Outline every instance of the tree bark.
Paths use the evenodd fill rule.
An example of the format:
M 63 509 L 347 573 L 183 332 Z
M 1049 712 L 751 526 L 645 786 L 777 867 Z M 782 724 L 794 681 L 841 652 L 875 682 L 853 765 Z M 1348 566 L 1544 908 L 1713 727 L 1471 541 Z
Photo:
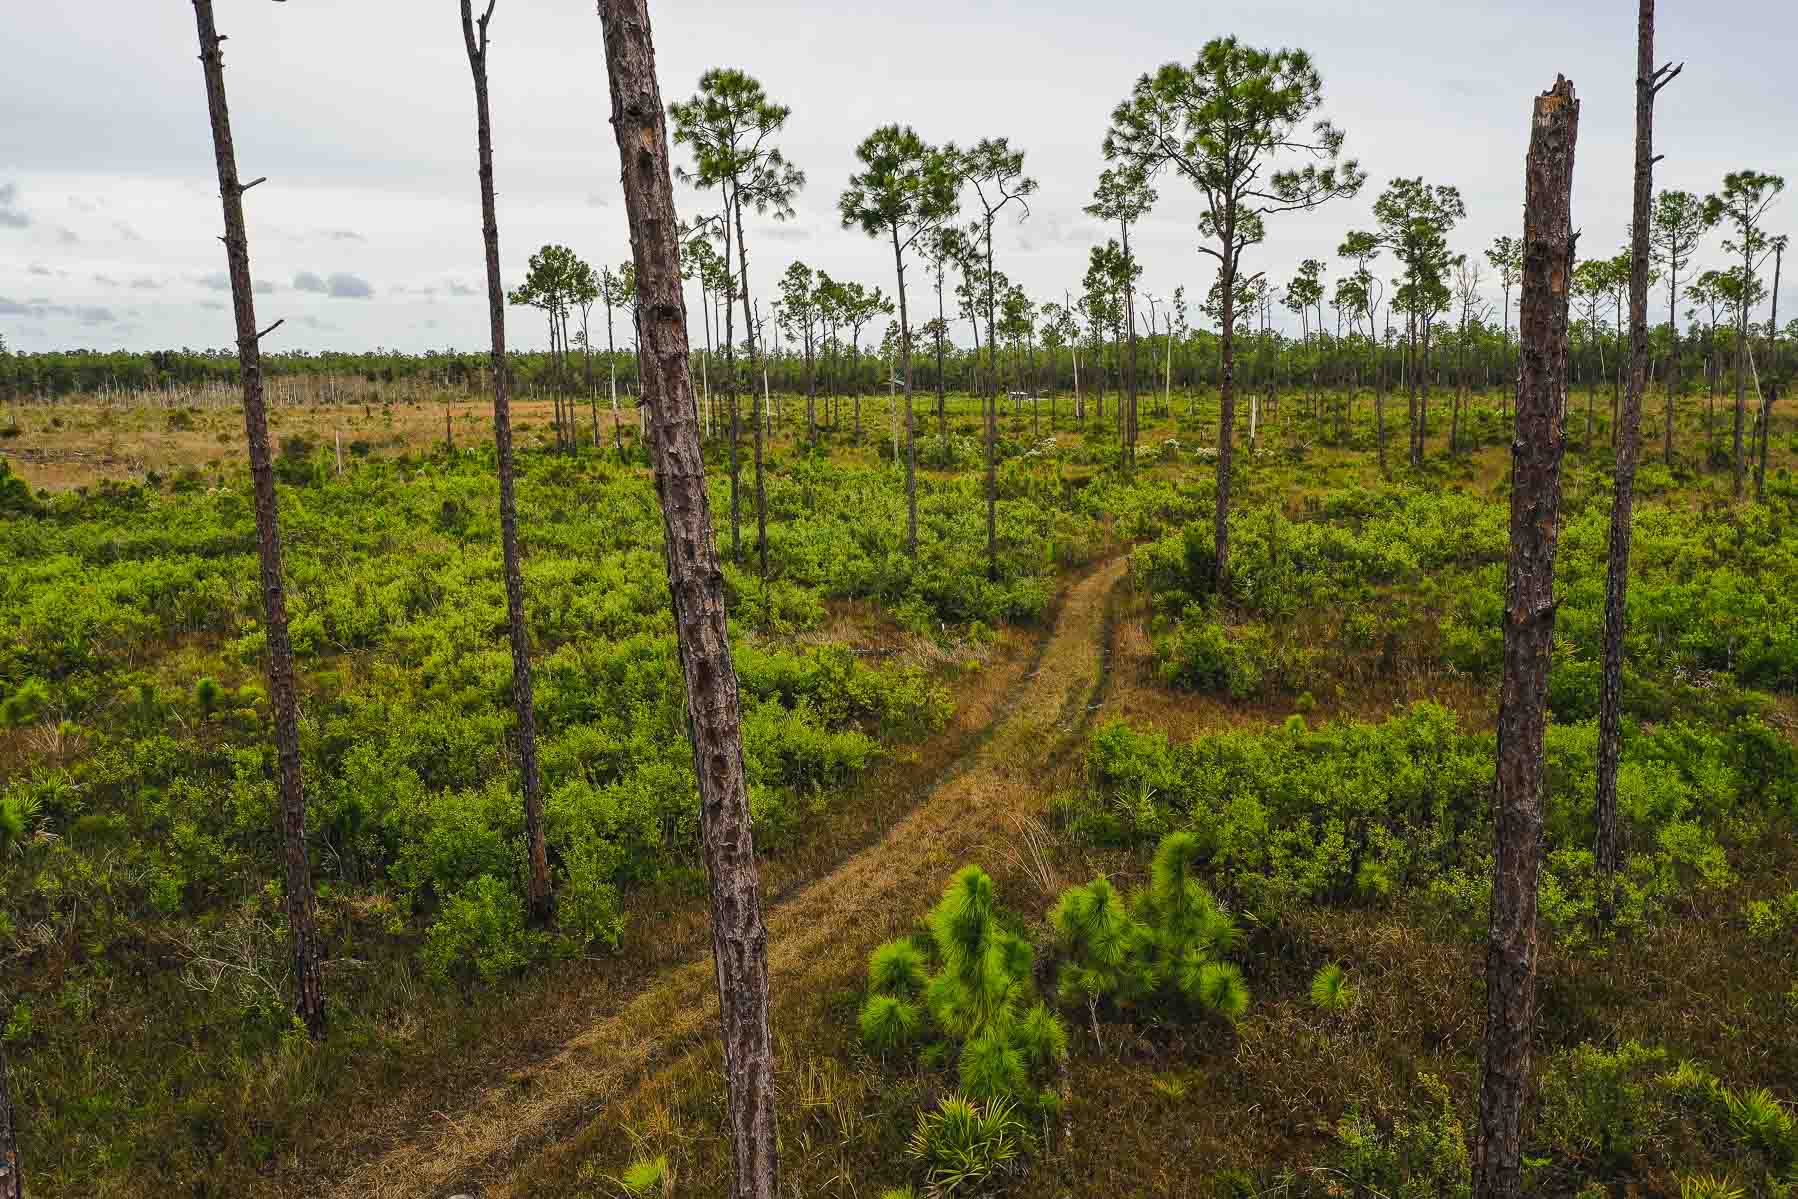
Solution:
M 1220 406 L 1214 520 L 1214 550 L 1213 579 L 1218 593 L 1228 595 L 1228 520 L 1233 449 L 1233 430 L 1235 407 L 1235 386 L 1234 331 L 1237 260 L 1234 200 L 1226 197 L 1220 261 L 1221 315 L 1220 340 Z
M 1125 476 L 1133 475 L 1136 459 L 1138 400 L 1138 343 L 1134 312 L 1133 264 L 1128 241 L 1128 223 L 1120 221 L 1121 239 L 1125 273 L 1125 318 L 1129 328 L 1128 349 L 1129 357 L 1127 390 L 1120 424 L 1123 428 L 1122 457 Z
M 900 348 L 901 370 L 905 392 L 905 452 L 906 456 L 907 554 L 913 558 L 917 558 L 917 492 L 911 351 L 904 260 L 896 227 L 893 236 L 900 321 Z
M 1733 498 L 1739 499 L 1743 496 L 1746 468 L 1744 441 L 1746 414 L 1747 363 L 1748 357 L 1748 295 L 1753 274 L 1752 251 L 1753 239 L 1744 231 L 1743 237 L 1742 302 L 1737 305 L 1736 369 L 1735 387 L 1736 397 L 1733 432 Z
M 223 73 L 222 40 L 215 27 L 211 0 L 194 0 L 225 227 L 226 247 L 244 398 L 244 411 L 258 539 L 270 702 L 274 717 L 280 821 L 284 848 L 286 917 L 289 927 L 297 1014 L 314 1038 L 322 1036 L 326 1023 L 315 900 L 305 839 L 305 803 L 302 785 L 296 695 L 285 599 L 277 504 L 264 402 L 259 346 L 242 197 L 248 188 L 239 181 Z
M 488 27 L 495 0 L 491 0 L 476 27 L 469 0 L 461 0 L 462 26 L 476 97 L 478 154 L 491 341 L 490 362 L 494 380 L 494 420 L 503 564 L 507 602 L 508 632 L 513 668 L 513 693 L 527 845 L 527 907 L 535 924 L 547 924 L 552 914 L 553 898 L 547 860 L 541 780 L 537 754 L 532 669 L 524 604 L 521 556 L 519 547 L 514 459 L 506 371 L 505 297 L 501 280 L 487 67 Z
M 0 1039 L 0 1199 L 23 1199 L 23 1177 L 21 1160 L 17 1146 L 18 1120 L 12 1103 L 4 1041 Z
M 1616 784 L 1621 748 L 1622 671 L 1632 528 L 1633 490 L 1638 459 L 1641 407 L 1646 385 L 1648 346 L 1647 307 L 1650 214 L 1653 172 L 1653 114 L 1657 75 L 1654 63 L 1654 0 L 1639 0 L 1635 162 L 1629 295 L 1630 349 L 1627 387 L 1617 428 L 1613 507 L 1610 525 L 1603 638 L 1599 745 L 1595 814 L 1595 859 L 1601 878 L 1600 919 L 1608 926 L 1614 912 L 1615 874 L 1621 864 L 1621 840 L 1618 826 Z
M 998 576 L 996 540 L 996 433 L 999 396 L 999 379 L 996 352 L 996 331 L 992 237 L 993 217 L 989 211 L 985 221 L 986 274 L 986 318 L 990 375 L 990 392 L 986 408 L 985 484 L 988 579 L 996 583 Z
M 1775 265 L 1769 324 L 1769 381 L 1763 392 L 1760 419 L 1758 456 L 1755 479 L 1755 497 L 1757 502 L 1764 502 L 1765 496 L 1764 488 L 1767 463 L 1771 413 L 1780 383 L 1777 316 L 1784 244 L 1775 246 Z
M 604 0 L 600 5 L 622 181 L 637 276 L 642 353 L 642 397 L 652 414 L 650 445 L 665 534 L 670 593 L 688 702 L 689 729 L 699 789 L 701 826 L 710 881 L 713 942 L 735 1167 L 731 1199 L 773 1199 L 778 1185 L 774 1076 L 768 1005 L 767 932 L 762 917 L 741 741 L 739 692 L 728 642 L 722 573 L 714 543 L 698 433 L 692 414 L 692 387 L 664 104 L 660 95 L 646 0 Z
M 1497 734 L 1494 873 L 1487 965 L 1487 1013 L 1472 1192 L 1474 1199 L 1522 1199 L 1521 1124 L 1530 1064 L 1531 1032 L 1536 1013 L 1537 887 L 1541 852 L 1547 686 L 1554 628 L 1553 572 L 1557 543 L 1564 433 L 1559 405 L 1566 386 L 1568 294 L 1573 262 L 1570 203 L 1579 107 L 1571 83 L 1560 77 L 1552 89 L 1536 98 L 1527 168 L 1520 336 L 1521 357 L 1513 456 L 1509 557 L 1504 625 L 1504 666 Z
M 751 412 L 755 429 L 753 442 L 754 492 L 757 526 L 757 546 L 762 596 L 764 626 L 772 616 L 769 584 L 765 479 L 764 470 L 764 439 L 767 403 L 767 385 L 765 373 L 763 394 L 758 402 L 753 386 L 758 361 L 759 343 L 757 323 L 754 317 L 748 283 L 746 244 L 743 232 L 740 192 L 734 177 L 731 182 L 731 206 L 734 210 L 739 269 L 737 287 L 744 309 L 751 397 Z

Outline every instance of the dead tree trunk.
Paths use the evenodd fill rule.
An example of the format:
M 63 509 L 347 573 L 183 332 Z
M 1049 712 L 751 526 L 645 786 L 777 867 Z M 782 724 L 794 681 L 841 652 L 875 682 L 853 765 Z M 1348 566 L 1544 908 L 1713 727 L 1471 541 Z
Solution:
M 244 395 L 244 411 L 259 550 L 270 702 L 274 717 L 278 770 L 279 813 L 285 858 L 285 914 L 289 927 L 295 990 L 295 1010 L 313 1037 L 322 1036 L 326 1023 L 315 900 L 308 859 L 293 664 L 285 600 L 277 505 L 264 403 L 259 348 L 260 337 L 274 329 L 257 330 L 242 195 L 262 179 L 245 185 L 238 178 L 223 71 L 222 40 L 215 27 L 211 0 L 194 0 L 225 226 L 225 241 Z
M 1560 77 L 1552 89 L 1536 98 L 1527 167 L 1521 317 L 1521 363 L 1513 453 L 1509 562 L 1504 620 L 1504 670 L 1498 719 L 1495 808 L 1495 862 L 1487 962 L 1487 1016 L 1472 1192 L 1474 1199 L 1521 1199 L 1521 1122 L 1530 1063 L 1531 1030 L 1535 1015 L 1538 874 L 1541 854 L 1546 695 L 1554 626 L 1553 574 L 1558 532 L 1564 429 L 1559 410 L 1566 383 L 1568 292 L 1573 263 L 1570 200 L 1579 107 L 1571 83 Z
M 1603 644 L 1599 748 L 1595 809 L 1595 857 L 1601 880 L 1600 920 L 1608 926 L 1614 910 L 1614 876 L 1621 863 L 1616 786 L 1621 749 L 1621 693 L 1626 607 L 1632 534 L 1633 490 L 1638 459 L 1641 406 L 1646 387 L 1648 345 L 1647 306 L 1650 213 L 1653 171 L 1653 115 L 1655 94 L 1679 69 L 1654 66 L 1654 0 L 1639 0 L 1635 159 L 1629 302 L 1630 318 L 1630 350 L 1628 383 L 1617 431 L 1613 509 L 1610 523 Z
M 727 636 L 722 573 L 714 543 L 698 430 L 693 419 L 688 338 L 678 262 L 678 224 L 674 208 L 664 102 L 660 97 L 646 0 L 601 0 L 615 133 L 638 282 L 643 398 L 652 411 L 650 446 L 664 526 L 670 591 L 688 703 L 689 729 L 699 790 L 701 826 L 711 887 L 711 913 L 735 1171 L 732 1199 L 774 1199 L 778 1159 L 768 1004 L 767 933 L 762 918 L 741 743 L 739 694 Z
M 1755 497 L 1757 502 L 1765 502 L 1764 490 L 1770 432 L 1770 422 L 1773 405 L 1777 399 L 1781 379 L 1777 319 L 1782 262 L 1785 243 L 1782 239 L 1775 243 L 1775 264 L 1769 323 L 1769 383 L 1763 392 L 1759 426 L 1758 458 L 1755 476 Z
M 21 1161 L 17 1146 L 18 1121 L 12 1104 L 4 1040 L 0 1040 L 0 1199 L 23 1199 L 23 1178 Z
M 494 381 L 494 424 L 500 499 L 500 521 L 510 644 L 513 666 L 513 696 L 517 722 L 517 744 L 522 783 L 528 861 L 527 904 L 533 921 L 541 925 L 550 919 L 553 900 L 547 860 L 540 772 L 537 759 L 532 672 L 524 607 L 521 559 L 518 540 L 515 476 L 505 363 L 505 299 L 500 270 L 487 68 L 488 28 L 496 0 L 490 0 L 476 27 L 469 0 L 461 0 L 462 27 L 475 88 L 484 246 L 490 316 L 491 364 Z

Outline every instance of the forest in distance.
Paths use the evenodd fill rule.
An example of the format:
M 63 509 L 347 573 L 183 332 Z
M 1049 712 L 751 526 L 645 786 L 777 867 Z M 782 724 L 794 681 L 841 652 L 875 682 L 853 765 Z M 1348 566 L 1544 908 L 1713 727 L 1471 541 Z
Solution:
M 458 63 L 432 110 L 457 132 L 482 208 L 456 257 L 482 263 L 488 335 L 480 349 L 288 350 L 257 273 L 263 155 L 236 113 L 234 6 L 190 0 L 210 137 L 231 349 L 20 349 L 0 326 L 0 1196 L 855 1197 L 1105 1196 L 1798 1199 L 1798 409 L 1780 403 L 1798 359 L 1798 319 L 1779 324 L 1787 205 L 1778 161 L 1693 181 L 1656 123 L 1703 46 L 1656 47 L 1655 0 L 1607 17 L 1632 61 L 1633 173 L 1607 178 L 1581 119 L 1594 94 L 1552 71 L 1513 84 L 1523 195 L 1521 223 L 1477 247 L 1458 181 L 1355 158 L 1317 54 L 1223 35 L 1125 85 L 1104 122 L 1085 271 L 1053 295 L 1008 233 L 1040 217 L 1042 182 L 1011 137 L 935 142 L 904 122 L 869 132 L 829 207 L 871 254 L 856 278 L 781 253 L 809 188 L 777 81 L 734 66 L 657 77 L 691 15 L 643 0 L 599 0 L 609 119 L 593 180 L 626 215 L 630 241 L 593 258 L 550 241 L 508 280 L 493 110 L 527 102 L 494 84 L 515 0 L 457 0 Z M 1193 222 L 1190 262 L 1144 261 L 1144 222 L 1170 210 Z M 1278 278 L 1264 261 L 1323 212 L 1341 229 Z M 1582 206 L 1598 188 L 1630 198 L 1622 229 L 1599 228 Z

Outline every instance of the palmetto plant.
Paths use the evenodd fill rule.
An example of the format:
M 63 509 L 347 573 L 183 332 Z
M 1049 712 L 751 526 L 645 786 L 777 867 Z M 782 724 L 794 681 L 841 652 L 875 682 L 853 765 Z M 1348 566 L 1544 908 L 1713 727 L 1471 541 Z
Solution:
M 921 1112 L 906 1154 L 924 1165 L 930 1194 L 943 1196 L 969 1192 L 996 1175 L 1010 1170 L 1026 1156 L 1034 1141 L 1031 1133 L 1011 1101 L 997 1097 L 982 1103 L 957 1095 L 945 1096 L 936 1110 Z

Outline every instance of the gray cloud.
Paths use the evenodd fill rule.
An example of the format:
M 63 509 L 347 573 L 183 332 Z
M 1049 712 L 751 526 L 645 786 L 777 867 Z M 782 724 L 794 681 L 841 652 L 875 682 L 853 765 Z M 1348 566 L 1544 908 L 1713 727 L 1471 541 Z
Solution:
M 327 281 L 328 293 L 332 298 L 366 299 L 373 295 L 373 288 L 367 281 L 356 275 L 345 273 L 333 273 Z
M 362 242 L 366 240 L 364 236 L 354 231 L 345 229 L 323 231 L 322 236 L 328 240 Z
M 116 278 L 102 274 L 95 274 L 93 277 L 94 282 L 106 286 L 118 286 L 120 282 Z
M 111 309 L 101 306 L 72 306 L 51 304 L 35 299 L 23 304 L 0 296 L 0 316 L 10 316 L 37 319 L 54 316 L 74 319 L 84 324 L 112 324 L 118 319 Z
M 40 264 L 32 264 L 27 268 L 27 272 L 32 275 L 45 277 L 52 276 L 54 272 L 49 268 Z
M 59 243 L 63 245 L 71 245 L 78 244 L 81 239 L 74 231 L 65 226 L 59 228 L 57 234 Z
M 216 272 L 203 276 L 197 277 L 197 282 L 206 289 L 216 291 L 229 291 L 231 286 L 229 275 L 223 272 Z M 279 290 L 279 284 L 265 279 L 254 279 L 252 291 L 256 294 L 273 294 Z M 297 279 L 295 286 L 299 287 Z
M 130 242 L 142 241 L 143 237 L 129 224 L 123 221 L 117 221 L 114 226 L 121 239 Z
M 466 297 L 478 294 L 477 289 L 459 280 L 451 279 L 446 284 L 446 289 L 448 294 L 453 297 Z
M 610 206 L 610 201 L 608 197 L 600 193 L 591 193 L 586 197 L 586 202 L 589 207 L 600 208 L 605 208 Z
M 322 278 L 314 272 L 298 272 L 293 279 L 294 290 L 308 293 L 326 295 L 331 298 L 366 299 L 374 294 L 372 286 L 365 280 L 356 275 L 340 272 L 331 274 L 328 278 Z
M 339 327 L 314 315 L 305 315 L 297 318 L 297 323 L 305 327 L 317 330 L 335 330 Z
M 213 300 L 200 301 L 199 307 L 205 310 L 212 311 L 221 311 L 226 307 L 222 302 Z
M 163 282 L 148 276 L 140 276 L 131 280 L 130 287 L 134 290 L 161 290 L 164 286 Z
M 30 218 L 18 205 L 18 190 L 15 184 L 0 185 L 0 227 L 13 228 L 24 228 L 30 225 Z

